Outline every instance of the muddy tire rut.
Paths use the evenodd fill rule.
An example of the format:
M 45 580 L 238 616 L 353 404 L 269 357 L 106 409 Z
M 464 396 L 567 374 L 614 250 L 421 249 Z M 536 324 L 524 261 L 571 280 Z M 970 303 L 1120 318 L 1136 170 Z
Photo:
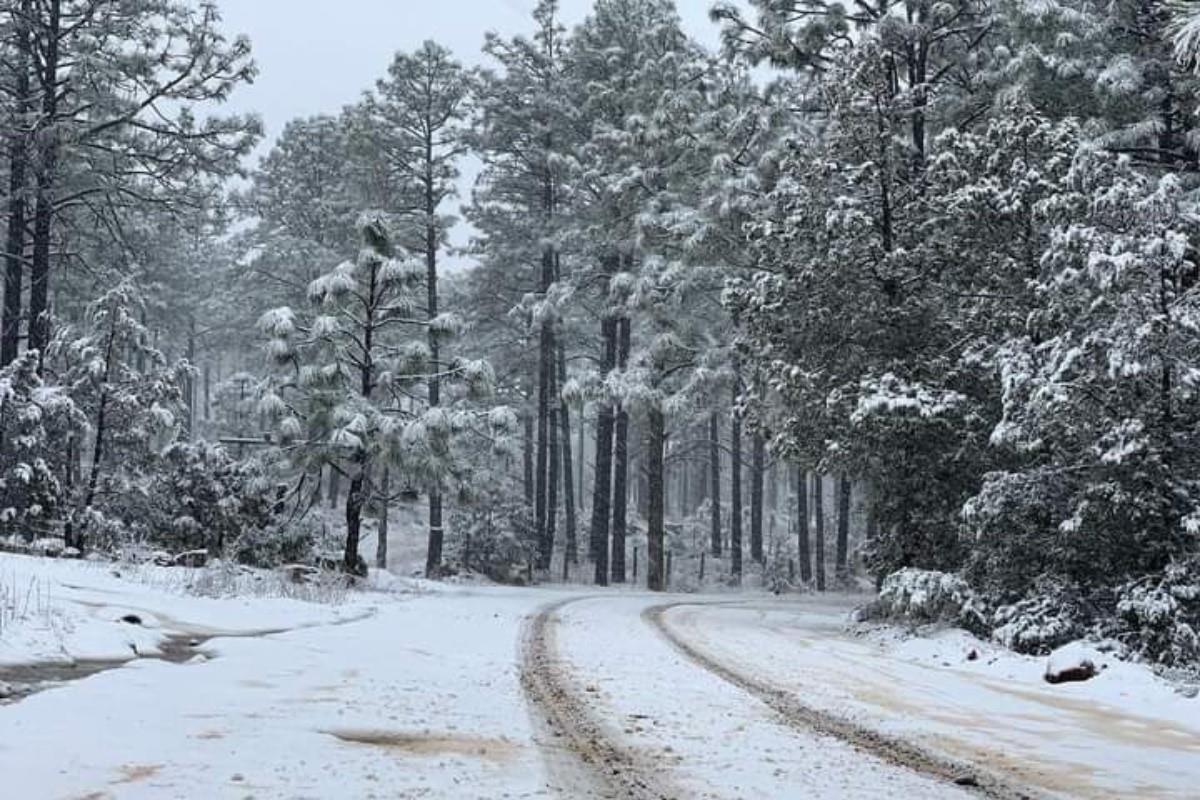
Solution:
M 653 764 L 645 755 L 619 741 L 616 734 L 606 727 L 599 712 L 572 679 L 567 667 L 557 654 L 555 635 L 559 612 L 564 606 L 588 598 L 574 598 L 550 604 L 526 621 L 521 644 L 521 680 L 524 691 L 534 711 L 557 740 L 547 749 L 553 765 L 559 743 L 567 758 L 574 762 L 576 777 L 587 783 L 586 787 L 575 785 L 559 789 L 565 798 L 589 797 L 616 800 L 680 800 L 687 796 L 661 775 L 662 766 Z
M 974 766 L 947 759 L 909 742 L 889 736 L 804 704 L 794 694 L 735 668 L 715 658 L 684 638 L 666 622 L 665 614 L 673 608 L 697 605 L 693 603 L 676 603 L 650 607 L 643 612 L 643 619 L 689 661 L 756 698 L 777 714 L 783 723 L 796 730 L 828 736 L 842 741 L 878 759 L 960 787 L 979 796 L 999 800 L 1038 800 L 1043 796 L 1028 789 L 1011 785 L 1001 778 Z

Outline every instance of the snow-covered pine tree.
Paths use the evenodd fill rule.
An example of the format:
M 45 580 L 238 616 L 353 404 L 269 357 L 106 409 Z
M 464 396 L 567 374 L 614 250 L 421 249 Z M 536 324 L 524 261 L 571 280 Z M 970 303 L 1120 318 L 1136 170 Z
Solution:
M 459 332 L 459 319 L 446 313 L 429 320 L 425 311 L 426 263 L 397 250 L 383 215 L 366 213 L 358 221 L 363 245 L 356 260 L 344 262 L 314 281 L 308 289 L 316 313 L 306 320 L 287 307 L 264 313 L 259 325 L 269 338 L 269 353 L 286 371 L 260 401 L 260 410 L 275 418 L 303 473 L 311 475 L 327 464 L 350 480 L 345 510 L 346 530 L 343 567 L 354 574 L 362 570 L 358 549 L 363 512 L 369 502 L 381 498 L 382 469 L 439 494 L 460 469 L 455 449 L 463 435 L 491 424 L 500 426 L 506 418 L 451 406 L 431 405 L 424 390 L 432 377 L 461 386 L 475 398 L 490 393 L 494 376 L 485 361 L 433 360 L 430 338 L 440 343 Z
M 75 338 L 68 329 L 56 338 L 47 361 L 87 419 L 87 428 L 78 446 L 88 465 L 73 492 L 72 509 L 65 520 L 66 545 L 81 550 L 95 546 L 110 548 L 124 543 L 121 537 L 130 530 L 134 516 L 124 504 L 137 495 L 132 489 L 153 471 L 159 452 L 180 434 L 184 414 L 180 386 L 188 368 L 184 363 L 171 364 L 153 344 L 150 333 L 140 321 L 145 302 L 140 289 L 127 280 L 102 295 L 89 306 L 83 335 Z
M 425 263 L 425 315 L 430 324 L 427 342 L 431 367 L 427 377 L 427 401 L 431 408 L 442 404 L 441 374 L 454 360 L 442 352 L 443 338 L 439 331 L 439 258 L 453 219 L 444 215 L 444 203 L 455 195 L 459 161 L 467 149 L 465 133 L 474 76 L 460 65 L 447 49 L 429 40 L 412 54 L 397 54 L 386 77 L 377 83 L 376 91 L 365 98 L 363 111 L 371 120 L 376 132 L 372 139 L 373 155 L 398 192 L 386 208 L 405 223 L 398 227 L 400 243 L 415 253 L 421 253 Z M 443 503 L 439 485 L 432 484 L 429 496 L 429 527 L 426 574 L 435 577 L 441 569 L 444 534 Z
M 255 74 L 247 39 L 228 40 L 220 30 L 220 12 L 211 0 L 195 3 L 174 0 L 139 0 L 117 4 L 103 0 L 46 0 L 24 4 L 8 3 L 0 11 L 10 22 L 20 20 L 35 55 L 28 99 L 36 109 L 28 200 L 29 248 L 28 347 L 44 354 L 51 338 L 51 283 L 59 260 L 52 243 L 61 225 L 76 211 L 91 221 L 85 228 L 101 229 L 118 224 L 121 213 L 151 197 L 167 207 L 185 205 L 191 187 L 201 175 L 231 176 L 258 136 L 259 124 L 255 118 L 233 116 L 196 119 L 195 104 L 221 100 Z
M 971 452 L 959 448 L 960 437 L 984 437 L 983 425 L 973 427 L 970 399 L 953 366 L 954 325 L 937 286 L 937 264 L 925 256 L 936 237 L 930 235 L 923 165 L 914 168 L 909 104 L 896 93 L 885 49 L 869 38 L 859 44 L 823 82 L 821 96 L 830 116 L 818 141 L 794 141 L 781 163 L 771 207 L 758 214 L 748 231 L 760 272 L 735 278 L 725 296 L 740 326 L 740 345 L 750 368 L 760 369 L 780 416 L 774 420 L 778 448 L 820 474 L 842 471 L 877 483 L 888 526 L 901 544 L 880 561 L 882 571 L 910 562 L 954 564 L 958 509 L 973 485 L 963 461 Z
M 1177 175 L 1156 178 L 1139 171 L 1127 157 L 1114 157 L 1094 144 L 1082 145 L 1053 195 L 1042 202 L 1055 214 L 1032 288 L 1038 298 L 1025 330 L 1008 338 L 996 357 L 1003 384 L 1003 416 L 991 440 L 1020 454 L 1019 465 L 991 473 L 964 513 L 975 538 L 973 566 L 977 580 L 993 590 L 1028 591 L 1034 578 L 1051 574 L 1084 588 L 1161 571 L 1173 558 L 1194 551 L 1200 522 L 1195 433 L 1200 412 L 1193 383 L 1199 354 L 1194 333 L 1199 322 L 1198 267 L 1191 220 L 1195 210 Z
M 1198 79 L 1187 62 L 1189 4 L 1160 0 L 1049 0 L 1045 2 L 1006 0 L 996 3 L 992 16 L 995 28 L 991 36 L 996 45 L 983 65 L 981 84 L 995 97 L 1022 99 L 1053 119 L 1075 118 L 1088 126 L 1098 144 L 1131 157 L 1149 167 L 1195 170 L 1198 158 L 1195 139 Z M 1176 54 L 1176 41 L 1182 49 Z
M 532 455 L 534 515 L 539 544 L 538 568 L 548 570 L 556 535 L 560 487 L 566 502 L 567 548 L 572 550 L 575 537 L 575 496 L 568 476 L 571 466 L 569 409 L 560 397 L 566 370 L 560 333 L 563 293 L 560 282 L 565 268 L 561 231 L 569 200 L 568 159 L 579 136 L 574 124 L 575 111 L 565 74 L 564 48 L 568 38 L 558 18 L 558 0 L 541 0 L 532 14 L 536 29 L 532 38 L 518 37 L 508 41 L 490 35 L 484 49 L 496 62 L 500 71 L 485 73 L 479 94 L 480 123 L 472 142 L 484 152 L 487 163 L 477 186 L 471 219 L 482 234 L 475 244 L 490 272 L 501 258 L 509 264 L 504 284 L 522 287 L 508 292 L 516 312 L 511 319 L 526 323 L 537 342 L 536 362 L 525 372 L 527 385 L 536 384 L 536 407 L 527 411 L 535 420 L 536 444 Z

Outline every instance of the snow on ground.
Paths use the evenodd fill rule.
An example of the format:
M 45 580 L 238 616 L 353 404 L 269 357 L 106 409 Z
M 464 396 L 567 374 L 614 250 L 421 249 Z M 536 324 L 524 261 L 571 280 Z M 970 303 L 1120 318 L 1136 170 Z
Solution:
M 584 691 L 603 707 L 614 731 L 666 766 L 690 798 L 892 798 L 896 797 L 945 798 L 971 797 L 963 790 L 884 763 L 832 738 L 800 733 L 783 726 L 766 706 L 729 684 L 687 662 L 640 618 L 645 608 L 664 602 L 663 596 L 611 595 L 570 604 L 562 610 L 557 640 L 569 666 Z
M 891 627 L 858 637 L 846 633 L 846 616 L 857 598 L 805 600 L 758 601 L 736 606 L 682 607 L 668 613 L 667 622 L 715 657 L 748 670 L 798 694 L 807 703 L 895 735 L 907 737 L 953 757 L 974 761 L 1048 791 L 1074 797 L 1195 798 L 1200 784 L 1200 701 L 1183 697 L 1145 668 L 1093 652 L 1102 673 L 1092 681 L 1051 686 L 1043 680 L 1047 659 L 1024 657 L 982 642 L 959 630 L 945 630 L 927 637 L 908 636 Z
M 204 645 L 212 660 L 181 664 L 146 659 L 36 694 L 0 710 L 0 774 L 5 775 L 3 796 L 17 798 L 259 798 L 533 798 L 550 796 L 518 679 L 515 648 L 522 620 L 549 597 L 546 593 L 479 588 L 376 599 L 376 614 L 347 622 L 314 605 L 302 613 L 290 603 L 221 601 L 205 603 L 109 585 L 120 596 L 116 603 L 216 626 L 277 624 L 289 615 L 309 627 L 251 638 L 215 638 Z M 186 617 L 191 610 L 208 616 Z
M 952 630 L 919 639 L 886 627 L 863 637 L 845 630 L 851 598 L 688 597 L 633 592 L 432 585 L 378 573 L 370 588 L 314 603 L 286 597 L 195 597 L 183 590 L 205 585 L 207 572 L 119 566 L 0 555 L 0 596 L 12 605 L 0 635 L 0 663 L 84 660 L 153 654 L 176 635 L 202 638 L 201 656 L 182 663 L 143 658 L 47 689 L 0 708 L 0 796 L 34 800 L 64 798 L 513 798 L 583 797 L 592 785 L 564 766 L 564 741 L 548 735 L 539 709 L 531 707 L 521 684 L 522 642 L 531 617 L 552 602 L 569 599 L 550 628 L 560 671 L 608 737 L 693 798 L 788 798 L 961 797 L 964 790 L 883 762 L 830 738 L 785 725 L 763 703 L 678 654 L 641 616 L 653 604 L 677 602 L 665 621 L 700 650 L 795 694 L 800 701 L 1065 797 L 1194 797 L 1200 774 L 1200 701 L 1183 698 L 1144 669 L 1089 652 L 1106 667 L 1092 682 L 1051 686 L 1042 680 L 1046 660 L 1019 657 Z M 142 624 L 118 621 L 133 613 Z
M 0 619 L 0 665 L 132 660 L 140 655 L 156 655 L 170 636 L 239 635 L 334 622 L 371 613 L 373 604 L 369 596 L 345 603 L 317 604 L 284 597 L 245 596 L 234 598 L 201 597 L 187 591 L 209 587 L 219 589 L 224 578 L 218 570 L 192 570 L 40 558 L 0 553 Z M 250 575 L 270 584 L 263 591 L 287 590 L 280 578 L 267 572 Z

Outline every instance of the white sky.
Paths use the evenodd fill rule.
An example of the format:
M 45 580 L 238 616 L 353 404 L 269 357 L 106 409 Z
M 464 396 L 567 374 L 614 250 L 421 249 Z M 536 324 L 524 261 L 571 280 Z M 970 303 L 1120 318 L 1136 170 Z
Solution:
M 531 32 L 534 0 L 218 0 L 228 35 L 248 34 L 260 72 L 254 85 L 238 88 L 225 108 L 239 112 L 255 111 L 262 115 L 269 143 L 289 119 L 321 113 L 336 113 L 382 77 L 395 52 L 415 49 L 428 38 L 450 48 L 464 64 L 482 64 L 481 47 L 485 32 L 494 31 L 506 36 Z M 687 30 L 702 43 L 715 48 L 718 40 L 717 27 L 707 19 L 712 0 L 676 0 Z M 562 18 L 569 27 L 581 22 L 592 6 L 591 0 L 562 0 Z
M 430 38 L 451 49 L 459 60 L 468 65 L 484 64 L 481 48 L 485 33 L 492 30 L 504 36 L 531 33 L 534 0 L 218 0 L 227 36 L 244 34 L 250 37 L 260 74 L 253 85 L 238 88 L 222 110 L 228 112 L 260 114 L 266 135 L 252 159 L 254 163 L 265 154 L 286 123 L 293 118 L 340 111 L 383 76 L 396 51 L 412 51 Z M 718 45 L 718 27 L 707 18 L 713 0 L 676 0 L 686 30 L 704 45 L 714 48 Z M 561 0 L 562 22 L 570 28 L 582 21 L 591 9 L 593 0 Z M 460 199 L 467 199 L 476 167 L 465 163 Z M 470 234 L 465 225 L 459 225 L 451 234 L 452 245 L 464 246 Z M 455 267 L 467 263 L 458 257 L 450 259 Z

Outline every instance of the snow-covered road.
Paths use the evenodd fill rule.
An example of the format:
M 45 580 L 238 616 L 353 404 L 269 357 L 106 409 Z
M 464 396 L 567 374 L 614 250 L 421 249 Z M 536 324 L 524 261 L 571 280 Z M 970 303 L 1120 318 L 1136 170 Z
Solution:
M 214 658 L 181 665 L 143 659 L 0 707 L 0 797 L 27 800 L 70 798 L 707 798 L 954 798 L 980 795 L 924 764 L 923 772 L 898 766 L 909 756 L 861 739 L 853 744 L 814 731 L 807 717 L 796 718 L 681 651 L 654 625 L 653 607 L 674 601 L 657 619 L 691 648 L 794 697 L 796 703 L 914 743 L 924 751 L 977 762 L 988 772 L 1070 797 L 1185 797 L 1200 781 L 1197 732 L 1141 696 L 1142 714 L 1093 705 L 1085 688 L 1046 690 L 998 656 L 945 668 L 922 653 L 843 634 L 846 606 L 809 600 L 751 601 L 520 589 L 442 587 L 424 594 L 365 594 L 332 613 L 313 606 L 275 609 L 285 633 L 212 639 L 203 646 Z M 91 588 L 75 586 L 69 593 L 105 591 L 116 609 L 135 607 L 160 616 L 164 629 L 251 632 L 262 620 L 241 601 L 191 603 L 185 598 L 107 579 Z M 1176 718 L 1196 708 L 1195 702 L 1176 697 Z
M 1043 660 L 1021 657 L 978 641 L 956 630 L 927 638 L 906 638 L 889 631 L 879 636 L 856 637 L 845 633 L 844 621 L 856 597 L 803 602 L 762 600 L 730 605 L 679 605 L 664 614 L 664 624 L 693 648 L 737 672 L 753 676 L 811 707 L 931 751 L 974 764 L 983 770 L 1051 795 L 1085 798 L 1198 798 L 1200 789 L 1200 700 L 1185 698 L 1142 668 L 1107 658 L 1102 673 L 1090 683 L 1050 685 L 1042 680 Z

